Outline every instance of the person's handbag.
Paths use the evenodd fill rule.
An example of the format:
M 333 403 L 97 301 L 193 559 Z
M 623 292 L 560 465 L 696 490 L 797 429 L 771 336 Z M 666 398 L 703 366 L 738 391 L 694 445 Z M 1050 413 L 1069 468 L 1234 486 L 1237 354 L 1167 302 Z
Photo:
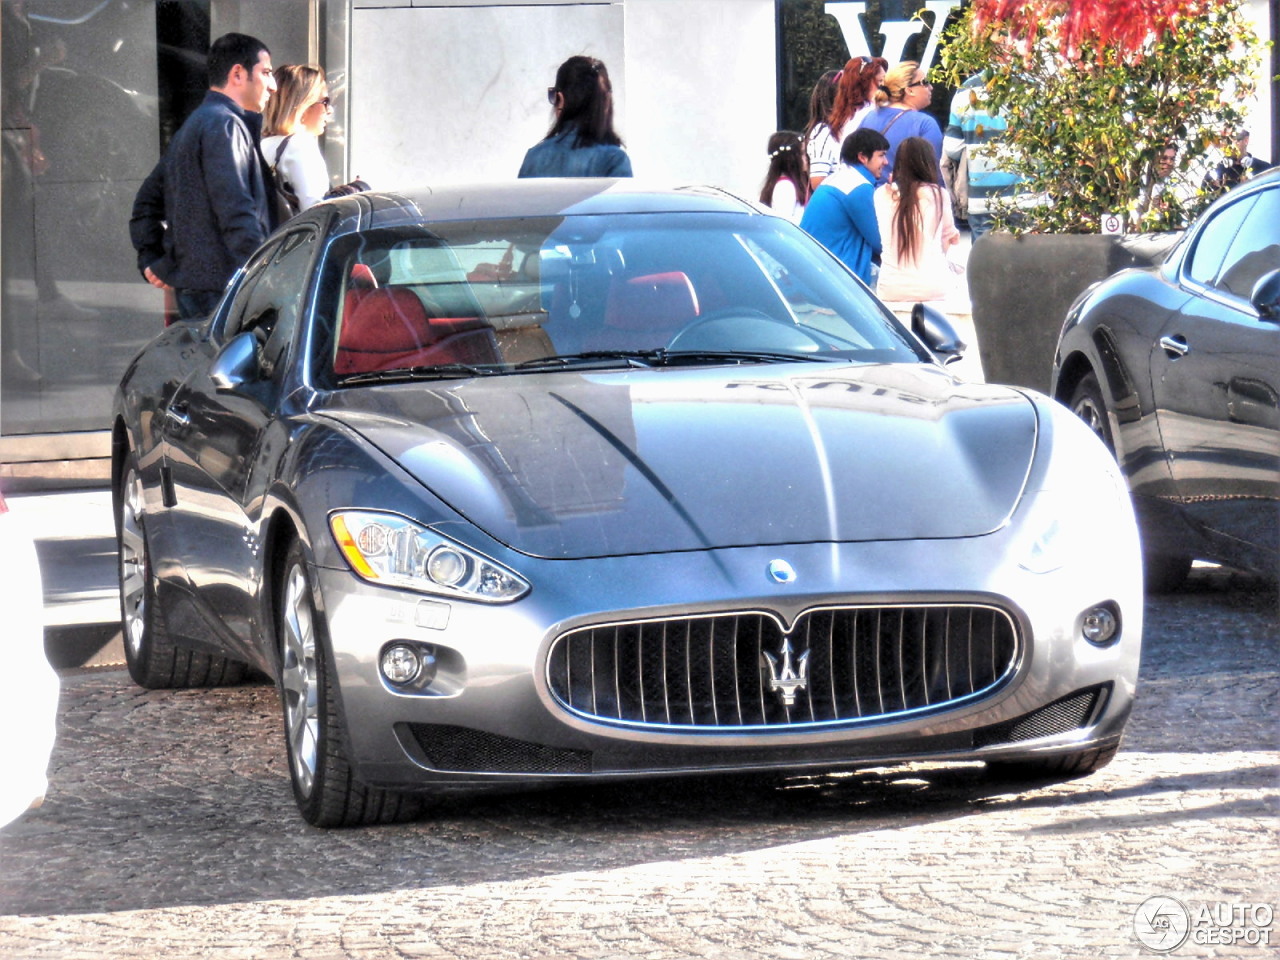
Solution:
M 277 224 L 282 224 L 300 212 L 301 207 L 300 202 L 292 186 L 278 171 L 279 163 L 292 135 L 284 137 L 277 149 L 271 168 L 274 190 L 274 199 Z

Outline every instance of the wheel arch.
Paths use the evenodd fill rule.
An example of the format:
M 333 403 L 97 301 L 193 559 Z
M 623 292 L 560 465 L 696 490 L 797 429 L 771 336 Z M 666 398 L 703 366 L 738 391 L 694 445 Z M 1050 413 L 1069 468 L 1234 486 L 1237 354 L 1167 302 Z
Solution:
M 302 541 L 304 552 L 311 552 L 302 533 L 302 525 L 291 511 L 280 505 L 273 510 L 266 525 L 263 546 L 263 574 L 261 597 L 261 622 L 267 634 L 266 641 L 262 645 L 264 653 L 272 666 L 273 678 L 278 678 L 281 667 L 280 639 L 277 633 L 276 617 L 278 595 L 290 546 L 295 540 Z
M 112 424 L 111 441 L 111 491 L 114 522 L 118 538 L 120 532 L 119 527 L 121 488 L 125 466 L 131 447 L 131 438 L 123 417 L 117 416 Z

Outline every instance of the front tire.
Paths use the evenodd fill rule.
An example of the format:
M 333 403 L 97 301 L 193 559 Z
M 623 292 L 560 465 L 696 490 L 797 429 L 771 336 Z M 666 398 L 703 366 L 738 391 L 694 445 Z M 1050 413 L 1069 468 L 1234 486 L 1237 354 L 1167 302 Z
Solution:
M 1106 403 L 1096 374 L 1090 371 L 1077 384 L 1070 398 L 1069 407 L 1104 443 L 1115 456 L 1115 450 Z M 1171 554 L 1157 554 L 1144 550 L 1144 586 L 1148 594 L 1168 593 L 1178 589 L 1184 583 L 1191 569 L 1192 560 L 1190 556 Z
M 362 783 L 353 775 L 347 743 L 346 726 L 323 618 L 316 609 L 309 570 L 300 542 L 295 539 L 288 549 L 277 594 L 276 624 L 281 653 L 280 692 L 291 780 L 295 800 L 305 821 L 316 827 L 342 827 L 408 821 L 421 811 L 421 803 L 415 798 Z
M 1107 408 L 1098 379 L 1091 370 L 1078 382 L 1067 405 L 1103 442 L 1114 455 L 1115 449 Z
M 247 674 L 247 666 L 237 661 L 180 647 L 169 636 L 162 608 L 158 600 L 149 539 L 146 532 L 144 491 L 135 459 L 131 454 L 126 464 L 117 498 L 117 548 L 122 630 L 127 667 L 133 681 L 144 688 L 157 689 L 226 685 L 241 683 Z

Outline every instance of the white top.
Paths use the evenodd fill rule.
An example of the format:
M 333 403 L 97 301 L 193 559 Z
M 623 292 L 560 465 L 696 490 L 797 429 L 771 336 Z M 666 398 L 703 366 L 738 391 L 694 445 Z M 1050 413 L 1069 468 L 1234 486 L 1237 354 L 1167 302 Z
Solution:
M 840 165 L 840 142 L 835 140 L 829 127 L 824 123 L 815 127 L 806 145 L 806 149 L 809 161 L 810 178 L 825 178 L 831 176 Z
M 921 185 L 917 197 L 921 219 L 918 243 L 914 255 L 898 260 L 898 239 L 893 220 L 898 201 L 897 186 L 891 183 L 877 188 L 873 199 L 882 238 L 882 261 L 876 292 L 884 301 L 941 302 L 948 297 L 955 279 L 947 258 L 947 249 L 960 239 L 954 223 L 950 199 L 940 187 Z
M 775 183 L 770 202 L 770 208 L 776 213 L 793 221 L 798 224 L 804 210 L 804 205 L 800 203 L 795 185 L 788 177 L 782 177 Z
M 876 107 L 875 102 L 871 102 L 858 109 L 846 123 L 841 130 L 837 142 L 841 146 L 847 137 L 860 127 L 866 118 Z
M 294 133 L 280 159 L 277 173 L 279 177 L 289 184 L 299 199 L 300 210 L 304 210 L 319 202 L 331 187 L 326 164 L 316 136 L 305 132 Z M 284 136 L 271 136 L 263 139 L 261 145 L 263 155 L 269 166 L 276 167 L 276 153 Z

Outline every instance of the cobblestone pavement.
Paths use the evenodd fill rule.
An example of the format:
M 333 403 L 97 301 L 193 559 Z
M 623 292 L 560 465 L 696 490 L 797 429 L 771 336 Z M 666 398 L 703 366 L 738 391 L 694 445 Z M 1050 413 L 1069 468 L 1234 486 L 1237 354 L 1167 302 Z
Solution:
M 1098 774 L 1073 782 L 1021 789 L 985 782 L 980 766 L 913 765 L 799 779 L 667 781 L 452 802 L 416 824 L 348 831 L 314 831 L 299 820 L 289 793 L 274 688 L 263 685 L 216 691 L 146 692 L 118 669 L 71 673 L 64 677 L 61 728 L 47 804 L 0 832 L 0 956 L 7 958 L 483 958 L 597 958 L 1048 957 L 1149 957 L 1132 928 L 1135 910 L 1152 895 L 1175 897 L 1196 913 L 1250 903 L 1280 909 L 1280 739 L 1277 728 L 1280 650 L 1274 594 L 1255 581 L 1204 571 L 1181 597 L 1150 602 L 1139 703 L 1120 756 Z M 1171 956 L 1275 956 L 1275 945 L 1196 943 L 1197 929 Z M 1280 934 L 1280 918 L 1246 935 Z

